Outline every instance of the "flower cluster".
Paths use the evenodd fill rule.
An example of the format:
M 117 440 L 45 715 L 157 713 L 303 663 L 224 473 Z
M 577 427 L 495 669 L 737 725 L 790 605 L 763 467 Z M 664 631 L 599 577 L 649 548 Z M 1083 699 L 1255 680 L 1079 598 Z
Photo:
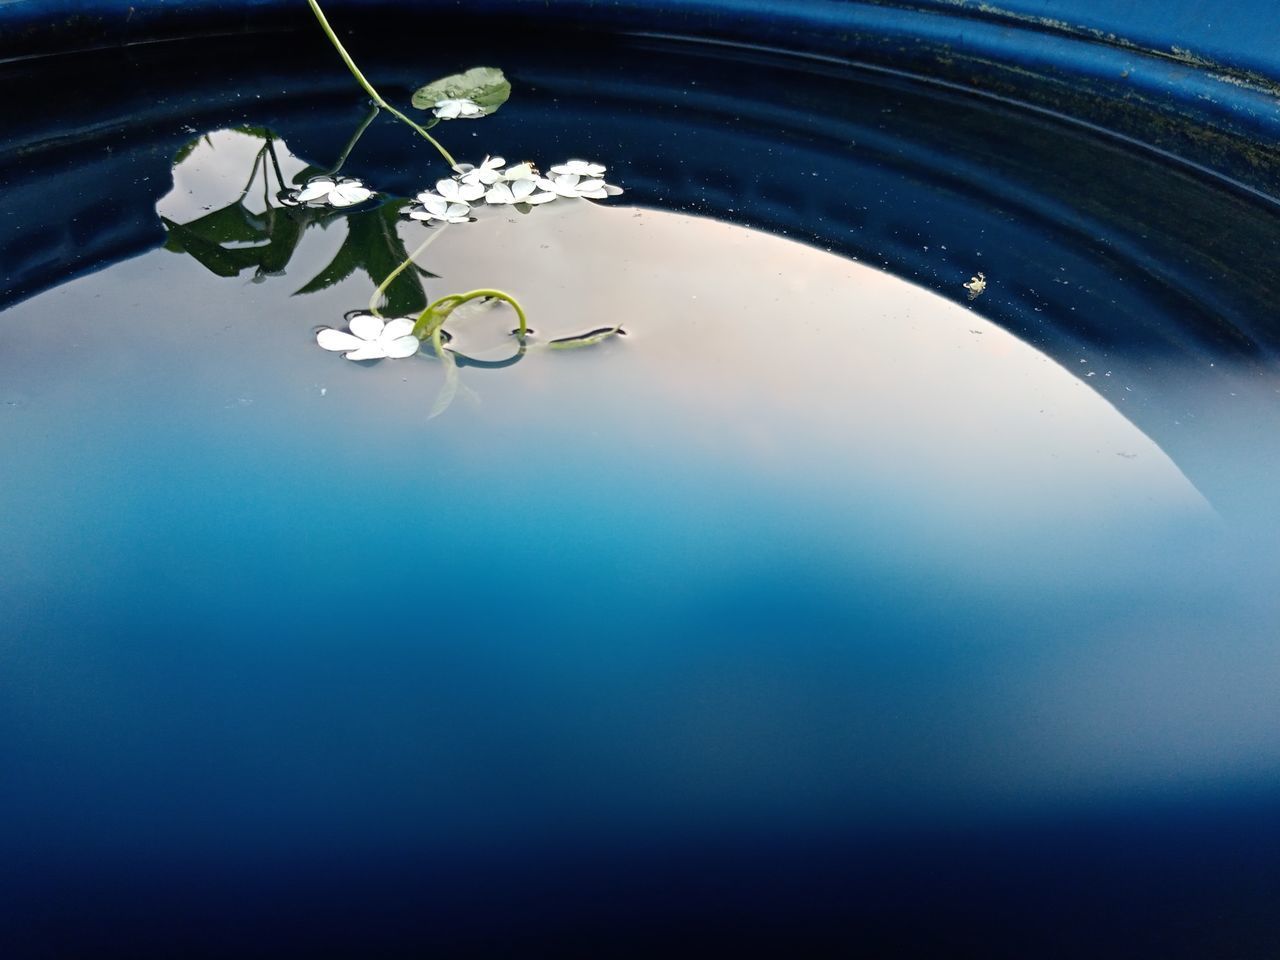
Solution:
M 455 177 L 437 181 L 434 191 L 424 191 L 417 196 L 418 204 L 410 209 L 409 216 L 417 220 L 457 223 L 470 221 L 473 207 L 481 202 L 488 205 L 539 205 L 560 198 L 579 198 L 600 199 L 621 194 L 621 188 L 606 183 L 603 178 L 606 167 L 577 159 L 549 168 L 547 176 L 542 176 L 531 163 L 523 163 L 508 167 L 503 157 L 486 157 L 480 165 L 459 164 L 454 167 Z
M 370 189 L 360 180 L 353 178 L 336 178 L 326 175 L 311 178 L 303 186 L 283 191 L 279 197 L 281 203 L 291 206 L 326 207 L 345 207 L 357 205 L 376 195 L 374 191 Z
M 412 332 L 416 318 L 408 317 L 386 320 L 366 312 L 358 312 L 347 315 L 349 333 L 331 328 L 322 328 L 317 333 L 317 344 L 327 350 L 344 353 L 347 360 L 374 360 L 387 358 L 396 359 L 411 357 L 418 352 L 421 342 Z

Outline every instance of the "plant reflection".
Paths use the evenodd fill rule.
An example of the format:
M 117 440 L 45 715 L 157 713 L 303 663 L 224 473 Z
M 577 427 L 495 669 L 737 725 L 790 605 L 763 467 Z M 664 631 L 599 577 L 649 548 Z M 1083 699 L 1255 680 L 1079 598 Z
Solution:
M 395 315 L 421 312 L 429 301 L 421 280 L 435 275 L 415 263 L 398 270 L 410 258 L 396 228 L 404 198 L 385 198 L 374 205 L 348 211 L 287 204 L 281 199 L 316 175 L 336 175 L 359 138 L 377 113 L 376 108 L 364 119 L 333 166 L 325 168 L 305 163 L 291 154 L 282 140 L 266 127 L 244 127 L 204 134 L 183 147 L 174 160 L 174 180 L 180 184 L 184 167 L 196 175 L 213 166 L 216 152 L 217 168 L 226 181 L 224 153 L 243 158 L 248 168 L 229 202 L 189 219 L 165 214 L 162 200 L 161 220 L 167 232 L 165 249 L 189 255 L 216 276 L 235 277 L 251 270 L 254 283 L 285 275 L 305 231 L 312 226 L 326 227 L 338 221 L 345 222 L 347 234 L 339 250 L 319 273 L 302 283 L 295 293 L 306 294 L 330 288 L 360 271 L 382 292 L 382 308 Z M 251 151 L 240 141 L 252 141 Z

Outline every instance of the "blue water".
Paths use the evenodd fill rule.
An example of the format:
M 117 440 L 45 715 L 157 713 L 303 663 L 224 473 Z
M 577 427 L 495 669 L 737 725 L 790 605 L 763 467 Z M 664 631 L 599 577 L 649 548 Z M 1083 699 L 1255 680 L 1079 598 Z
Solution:
M 342 244 L 343 225 L 307 230 L 285 278 L 217 278 L 188 256 L 154 248 L 9 306 L 0 319 L 0 934 L 10 956 L 546 956 L 748 952 L 957 956 L 1274 956 L 1280 888 L 1280 604 L 1275 495 L 1230 478 L 1266 472 L 1241 439 L 1274 431 L 1276 370 L 1264 357 L 1195 380 L 1177 356 L 1117 357 L 1112 396 L 1087 376 L 1102 357 L 1052 358 L 987 317 L 984 299 L 945 298 L 841 254 L 697 216 L 629 204 L 626 196 L 601 207 L 557 207 L 450 229 L 425 258 L 440 292 L 488 283 L 519 289 L 540 342 L 623 318 L 628 336 L 572 354 L 536 351 L 505 369 L 462 368 L 454 403 L 431 419 L 444 373 L 430 357 L 360 366 L 315 348 L 314 333 L 369 297 L 360 275 L 308 297 L 292 295 Z M 1237 428 L 1174 459 L 1124 406 L 1127 388 L 1155 419 L 1152 385 L 1182 380 L 1178 403 Z M 469 319 L 477 351 L 501 355 L 510 318 L 492 310 Z M 244 180 L 210 158 L 160 204 L 182 204 L 185 186 Z M 425 234 L 400 226 L 411 249 Z

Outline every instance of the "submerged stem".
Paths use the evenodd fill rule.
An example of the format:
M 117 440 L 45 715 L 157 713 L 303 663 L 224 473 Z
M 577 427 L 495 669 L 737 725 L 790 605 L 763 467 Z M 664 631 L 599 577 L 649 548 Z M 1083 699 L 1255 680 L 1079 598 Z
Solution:
M 376 90 L 361 72 L 337 36 L 316 0 L 307 0 L 319 24 L 353 76 L 375 103 L 411 127 L 434 146 L 450 166 L 456 165 L 454 158 L 443 146 L 422 127 L 387 102 Z
M 438 229 L 432 230 L 427 239 L 384 279 L 371 296 L 369 304 L 369 312 L 381 318 L 379 302 L 395 279 L 417 259 L 421 254 L 448 225 L 443 223 Z

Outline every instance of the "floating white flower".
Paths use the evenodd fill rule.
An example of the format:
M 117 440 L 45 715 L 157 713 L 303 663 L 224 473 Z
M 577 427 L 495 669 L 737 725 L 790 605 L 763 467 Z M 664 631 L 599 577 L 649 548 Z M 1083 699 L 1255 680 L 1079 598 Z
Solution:
M 479 183 L 471 183 L 450 179 L 442 179 L 436 182 L 436 195 L 451 203 L 470 203 L 480 198 L 485 192 L 484 186 Z M 419 201 L 427 196 L 431 196 L 430 192 L 424 192 L 418 196 Z
M 601 199 L 623 193 L 621 188 L 607 184 L 601 179 L 590 178 L 585 180 L 579 173 L 556 174 L 549 178 L 539 178 L 538 185 L 545 189 L 565 198 L 580 198 Z
M 540 189 L 537 179 L 529 178 L 495 183 L 484 196 L 486 203 L 494 205 L 527 203 L 536 205 L 556 200 L 557 194 Z
M 506 161 L 501 157 L 486 157 L 478 167 L 471 164 L 459 164 L 452 167 L 458 175 L 456 178 L 460 184 L 479 184 L 485 186 L 490 186 L 504 178 L 504 173 L 502 169 Z
M 422 341 L 411 334 L 416 319 L 408 317 L 386 321 L 372 314 L 360 312 L 348 316 L 349 333 L 328 327 L 317 332 L 317 345 L 327 350 L 344 353 L 347 360 L 371 360 L 389 358 L 396 359 L 410 357 L 417 353 Z
M 439 221 L 449 223 L 465 223 L 471 219 L 471 208 L 469 204 L 458 202 L 452 203 L 441 197 L 428 193 L 419 194 L 420 205 L 410 209 L 409 214 L 411 218 L 423 221 Z
M 449 179 L 442 179 L 436 183 L 436 192 L 425 191 L 417 195 L 420 206 L 410 210 L 409 216 L 415 219 L 427 221 L 433 220 L 452 223 L 468 222 L 471 214 L 471 202 L 480 198 L 485 193 L 485 187 L 478 183 L 468 184 Z
M 573 159 L 560 164 L 550 167 L 548 173 L 552 175 L 577 175 L 581 177 L 594 179 L 603 177 L 607 168 L 603 165 L 597 163 Z
M 479 118 L 485 115 L 484 109 L 472 100 L 465 98 L 437 100 L 433 107 L 433 112 L 436 117 L 442 119 L 471 118 Z
M 344 178 L 336 179 L 331 176 L 318 176 L 310 179 L 301 187 L 286 191 L 281 198 L 284 203 L 292 205 L 345 207 L 362 203 L 376 194 L 356 178 Z

